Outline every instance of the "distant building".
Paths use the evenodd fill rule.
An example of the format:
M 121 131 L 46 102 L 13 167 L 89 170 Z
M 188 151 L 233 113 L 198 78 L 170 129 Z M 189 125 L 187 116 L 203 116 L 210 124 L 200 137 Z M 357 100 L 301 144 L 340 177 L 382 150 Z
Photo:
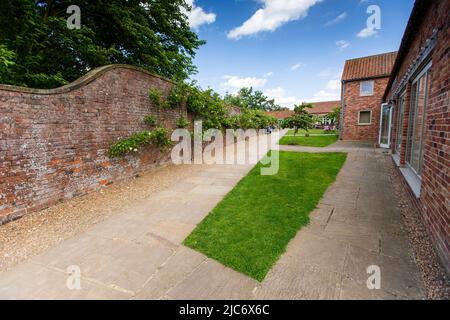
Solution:
M 276 111 L 266 112 L 267 115 L 272 116 L 279 120 L 283 120 L 293 115 L 294 113 L 294 111 L 292 110 L 287 110 L 285 111 Z
M 335 110 L 335 109 L 340 107 L 340 101 L 325 101 L 327 102 L 322 102 L 306 103 L 315 106 L 311 109 L 306 109 L 310 114 L 318 117 L 321 124 L 327 124 L 328 122 L 326 118 L 327 115 Z M 295 111 L 291 110 L 284 111 L 278 111 L 266 112 L 266 114 L 274 117 L 279 120 L 283 120 L 293 115 Z
M 341 102 L 339 101 L 328 101 L 324 102 L 319 102 L 311 103 L 314 107 L 311 109 L 306 110 L 311 114 L 319 118 L 319 123 L 323 125 L 331 124 L 331 121 L 327 118 L 328 114 L 332 113 L 335 109 L 340 107 Z
M 346 61 L 342 77 L 341 125 L 340 126 L 340 139 L 354 141 L 377 141 L 379 136 L 380 112 L 380 102 L 387 87 L 394 63 L 397 56 L 397 52 L 391 52 L 372 56 L 359 58 Z

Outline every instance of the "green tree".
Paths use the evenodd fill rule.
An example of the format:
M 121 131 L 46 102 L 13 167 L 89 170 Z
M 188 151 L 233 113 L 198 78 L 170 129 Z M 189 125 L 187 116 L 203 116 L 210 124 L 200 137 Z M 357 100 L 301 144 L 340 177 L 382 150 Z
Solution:
M 294 110 L 295 114 L 300 115 L 309 115 L 308 109 L 311 109 L 315 106 L 311 104 L 307 104 L 303 103 L 303 104 L 294 106 Z
M 279 111 L 284 109 L 275 103 L 274 99 L 270 99 L 266 96 L 260 91 L 254 91 L 252 87 L 249 88 L 244 88 L 240 89 L 236 95 L 232 95 L 227 93 L 224 98 L 225 102 L 230 105 L 237 106 L 243 108 L 255 109 L 265 111 Z
M 76 79 L 95 67 L 119 63 L 130 64 L 175 80 L 182 80 L 195 73 L 196 69 L 193 63 L 194 52 L 205 42 L 198 39 L 196 33 L 192 32 L 183 9 L 190 10 L 189 4 L 184 0 L 69 0 L 0 0 L 0 44 L 15 54 L 14 65 L 8 67 L 8 72 L 0 68 L 0 78 L 4 83 L 43 88 L 56 87 Z M 74 3 L 81 8 L 81 30 L 71 30 L 67 28 L 67 8 Z
M 9 71 L 12 66 L 15 65 L 14 58 L 15 60 L 15 53 L 12 51 L 7 49 L 5 45 L 0 45 L 0 83 L 4 82 L 3 78 Z
M 309 104 L 302 104 L 294 106 L 294 115 L 287 118 L 282 122 L 282 127 L 285 129 L 294 129 L 294 135 L 296 135 L 299 130 L 304 130 L 308 133 L 311 128 L 312 130 L 314 123 L 314 118 L 308 113 L 307 109 L 313 108 L 313 105 Z
M 342 108 L 338 107 L 334 109 L 333 112 L 330 113 L 326 116 L 328 120 L 330 120 L 332 124 L 339 124 L 340 118 L 341 109 Z

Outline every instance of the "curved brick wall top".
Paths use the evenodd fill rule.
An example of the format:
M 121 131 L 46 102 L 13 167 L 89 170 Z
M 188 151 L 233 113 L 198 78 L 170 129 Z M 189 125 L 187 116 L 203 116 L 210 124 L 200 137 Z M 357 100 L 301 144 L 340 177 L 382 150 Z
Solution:
M 117 69 L 126 69 L 135 71 L 140 73 L 144 73 L 152 77 L 158 78 L 169 83 L 175 83 L 170 80 L 160 76 L 156 75 L 145 70 L 134 66 L 123 64 L 116 64 L 114 65 L 108 65 L 96 68 L 97 69 L 92 70 L 82 77 L 64 86 L 58 88 L 50 89 L 39 89 L 24 87 L 0 84 L 0 90 L 16 92 L 36 94 L 46 95 L 50 95 L 66 93 L 77 89 L 87 85 L 100 77 L 106 73 L 112 70 Z
M 109 159 L 108 148 L 113 142 L 126 137 L 137 131 L 148 129 L 143 120 L 146 115 L 151 114 L 156 116 L 160 125 L 172 129 L 180 116 L 187 116 L 185 106 L 175 109 L 160 110 L 150 102 L 147 91 L 151 88 L 159 88 L 166 96 L 174 82 L 130 66 L 122 65 L 113 65 L 95 69 L 76 81 L 63 87 L 48 90 L 24 88 L 0 84 L 0 224 L 30 212 L 45 208 L 62 200 L 87 193 L 118 180 L 128 178 L 168 161 L 168 155 L 160 153 L 157 148 L 149 147 L 139 153 L 128 156 L 123 159 Z

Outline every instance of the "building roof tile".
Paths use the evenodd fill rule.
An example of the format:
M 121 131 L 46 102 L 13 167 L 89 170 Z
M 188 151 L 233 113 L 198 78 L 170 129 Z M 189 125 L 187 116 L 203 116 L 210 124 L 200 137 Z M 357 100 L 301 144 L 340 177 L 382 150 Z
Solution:
M 375 78 L 384 77 L 389 77 L 392 71 L 398 52 L 392 52 L 388 53 L 371 56 L 348 60 L 345 63 L 344 71 L 342 77 L 343 82 L 358 80 Z

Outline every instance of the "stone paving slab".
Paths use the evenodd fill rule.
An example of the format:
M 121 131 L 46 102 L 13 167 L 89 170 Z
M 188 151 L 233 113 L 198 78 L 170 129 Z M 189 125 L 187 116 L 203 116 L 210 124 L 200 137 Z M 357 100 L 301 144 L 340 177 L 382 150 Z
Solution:
M 0 299 L 380 299 L 424 299 L 420 275 L 412 257 L 408 242 L 401 226 L 401 220 L 388 176 L 384 170 L 383 157 L 380 151 L 363 144 L 338 144 L 326 148 L 282 147 L 292 152 L 348 152 L 348 159 L 338 177 L 310 216 L 310 224 L 302 229 L 290 243 L 286 251 L 261 283 L 226 267 L 202 254 L 182 246 L 182 242 L 234 186 L 251 170 L 252 166 L 207 166 L 176 184 L 144 201 L 135 204 L 135 208 L 95 226 L 86 233 L 79 235 L 0 275 Z M 72 264 L 81 268 L 82 290 L 68 290 L 66 268 Z M 366 283 L 368 278 L 367 269 L 369 265 L 378 265 L 381 270 L 382 290 L 368 290 Z

